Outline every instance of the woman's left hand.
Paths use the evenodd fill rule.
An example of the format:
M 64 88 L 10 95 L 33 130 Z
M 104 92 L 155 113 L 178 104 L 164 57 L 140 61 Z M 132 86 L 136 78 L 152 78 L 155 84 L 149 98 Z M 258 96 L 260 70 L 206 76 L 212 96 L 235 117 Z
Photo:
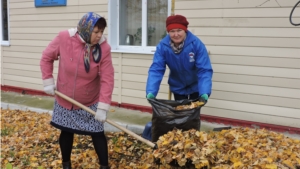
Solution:
M 103 123 L 106 121 L 107 115 L 107 111 L 102 109 L 100 109 L 98 108 L 96 112 L 95 119 Z

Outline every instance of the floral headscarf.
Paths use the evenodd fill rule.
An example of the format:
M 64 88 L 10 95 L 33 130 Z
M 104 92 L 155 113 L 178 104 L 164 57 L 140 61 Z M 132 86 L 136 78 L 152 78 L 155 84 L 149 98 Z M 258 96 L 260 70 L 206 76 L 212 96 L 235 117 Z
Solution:
M 85 69 L 88 74 L 90 67 L 90 59 L 89 59 L 91 48 L 90 40 L 94 27 L 97 21 L 101 18 L 103 18 L 101 16 L 97 14 L 92 12 L 89 12 L 83 16 L 79 22 L 77 26 L 77 30 L 80 36 L 85 42 L 84 61 Z M 92 52 L 93 56 L 93 60 L 98 64 L 101 58 L 101 49 L 99 44 L 97 43 L 94 47 Z

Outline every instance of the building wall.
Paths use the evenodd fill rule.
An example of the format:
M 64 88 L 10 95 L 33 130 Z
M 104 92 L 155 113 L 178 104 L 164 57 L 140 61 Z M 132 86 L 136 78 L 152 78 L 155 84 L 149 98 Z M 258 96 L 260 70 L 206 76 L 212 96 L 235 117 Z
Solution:
M 140 105 L 145 106 L 151 106 L 145 98 L 146 96 L 145 87 L 146 89 L 146 83 L 148 75 L 148 70 L 152 62 L 153 55 L 145 54 L 120 53 L 119 53 L 113 53 L 113 60 L 115 64 L 114 66 L 115 70 L 115 89 L 113 94 L 113 99 L 120 103 L 124 103 Z M 169 74 L 169 70 L 167 69 L 164 77 L 161 84 L 159 93 L 156 98 L 168 99 L 169 88 L 167 82 L 167 75 Z
M 300 128 L 300 33 L 299 28 L 292 26 L 289 22 L 288 16 L 293 6 L 298 0 L 279 0 L 275 1 L 255 0 L 248 1 L 226 0 L 175 0 L 175 14 L 185 15 L 190 23 L 189 30 L 198 36 L 206 45 L 209 51 L 214 70 L 213 85 L 213 93 L 208 103 L 200 112 L 205 115 L 279 125 Z M 94 11 L 106 17 L 108 8 L 107 0 L 69 0 L 67 7 L 34 8 L 34 0 L 10 0 L 10 47 L 2 46 L 3 53 L 3 80 L 2 84 L 33 89 L 42 91 L 42 83 L 39 62 L 42 51 L 54 36 L 61 30 L 76 26 L 83 14 L 89 11 Z M 146 54 L 118 53 L 112 52 L 115 71 L 115 86 L 113 94 L 113 101 L 120 103 L 125 103 L 144 106 L 150 106 L 145 97 L 145 85 L 148 69 L 154 56 Z M 161 85 L 158 97 L 164 99 L 168 98 L 167 71 Z M 56 76 L 57 69 L 53 72 Z M 295 13 L 297 17 L 300 13 Z

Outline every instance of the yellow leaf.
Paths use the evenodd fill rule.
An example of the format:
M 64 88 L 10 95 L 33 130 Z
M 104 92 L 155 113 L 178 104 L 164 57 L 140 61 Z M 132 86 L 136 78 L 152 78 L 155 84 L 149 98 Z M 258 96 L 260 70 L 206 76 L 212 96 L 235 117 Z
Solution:
M 168 140 L 164 140 L 162 144 L 163 145 L 168 145 L 169 143 L 169 141 Z
M 235 168 L 239 168 L 243 166 L 243 163 L 240 161 L 236 162 L 235 162 L 233 166 Z
M 240 162 L 238 158 L 234 158 L 234 157 L 229 160 L 233 163 L 235 163 Z
M 266 169 L 277 169 L 277 165 L 275 164 L 266 164 L 265 168 L 266 166 Z
M 253 156 L 251 152 L 247 151 L 247 153 L 243 156 L 247 159 L 252 159 Z
M 237 150 L 238 153 L 245 152 L 247 150 L 243 149 L 245 148 L 239 147 Z
M 31 158 L 30 156 L 30 161 L 36 161 L 38 159 L 36 157 L 32 156 Z
M 284 164 L 289 167 L 292 168 L 294 168 L 295 167 L 291 161 L 289 160 L 284 160 L 283 163 Z
M 30 163 L 30 166 L 33 167 L 37 167 L 38 165 L 38 163 Z
M 273 161 L 273 159 L 268 157 L 269 158 L 264 159 L 269 163 L 272 163 Z
M 207 134 L 206 133 L 202 133 L 200 136 L 200 140 L 203 142 L 206 142 L 207 140 Z
M 117 147 L 114 147 L 114 151 L 120 153 L 121 152 L 121 148 Z

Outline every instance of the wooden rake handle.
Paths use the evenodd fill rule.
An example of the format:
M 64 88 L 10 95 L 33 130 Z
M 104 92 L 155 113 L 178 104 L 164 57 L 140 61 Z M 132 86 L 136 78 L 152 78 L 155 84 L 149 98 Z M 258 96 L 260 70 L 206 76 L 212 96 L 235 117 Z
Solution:
M 110 120 L 106 119 L 106 123 L 107 122 L 117 128 L 121 130 L 135 138 L 140 141 L 155 149 L 157 148 L 156 144 L 153 143 L 148 140 L 147 140 L 131 131 L 125 128 Z M 79 107 L 85 110 L 93 115 L 97 114 L 93 111 L 93 110 L 88 107 L 87 107 L 80 103 L 65 95 L 57 91 L 55 91 L 55 94 Z

